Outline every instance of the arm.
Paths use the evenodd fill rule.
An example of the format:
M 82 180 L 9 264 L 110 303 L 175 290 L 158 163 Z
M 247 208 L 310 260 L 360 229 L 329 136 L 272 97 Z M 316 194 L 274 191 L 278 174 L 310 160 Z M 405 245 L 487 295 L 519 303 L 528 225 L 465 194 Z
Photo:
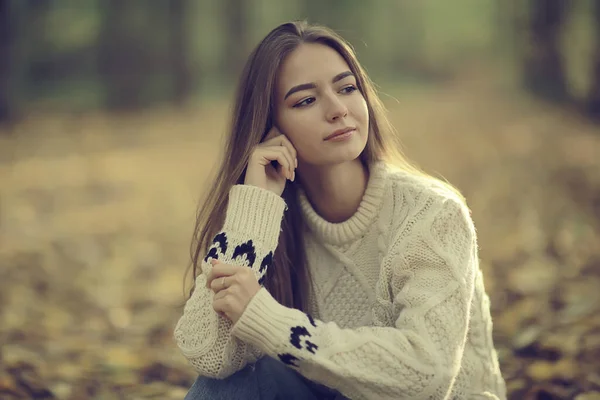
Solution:
M 219 378 L 224 378 L 243 368 L 248 363 L 253 362 L 261 356 L 261 351 L 255 347 L 231 336 L 232 323 L 229 319 L 216 313 L 212 306 L 214 292 L 206 286 L 206 278 L 212 267 L 208 258 L 215 258 L 232 265 L 248 266 L 254 270 L 260 284 L 265 275 L 277 245 L 285 203 L 282 198 L 271 192 L 248 185 L 235 185 L 230 192 L 226 218 L 222 231 L 216 235 L 206 257 L 202 262 L 202 273 L 196 279 L 196 286 L 192 295 L 185 305 L 183 314 L 176 326 L 174 335 L 179 348 L 200 375 Z
M 460 367 L 469 322 L 470 306 L 474 288 L 474 272 L 477 266 L 475 233 L 466 208 L 448 200 L 439 212 L 405 241 L 400 241 L 387 260 L 394 273 L 394 309 L 399 310 L 394 327 L 361 327 L 357 329 L 342 329 L 332 322 L 321 322 L 298 310 L 286 308 L 275 301 L 266 290 L 261 289 L 252 300 L 233 329 L 232 334 L 259 348 L 269 355 L 280 360 L 310 379 L 335 389 L 352 398 L 415 399 L 445 398 L 451 391 Z

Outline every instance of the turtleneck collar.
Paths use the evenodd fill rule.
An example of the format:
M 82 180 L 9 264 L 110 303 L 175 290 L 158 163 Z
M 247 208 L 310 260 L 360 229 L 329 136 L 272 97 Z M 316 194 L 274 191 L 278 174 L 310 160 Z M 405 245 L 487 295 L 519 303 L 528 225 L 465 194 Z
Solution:
M 350 218 L 343 222 L 337 223 L 331 223 L 321 217 L 314 209 L 307 197 L 303 189 L 299 186 L 298 197 L 304 219 L 308 227 L 317 237 L 321 241 L 334 245 L 341 245 L 349 242 L 353 242 L 366 232 L 371 223 L 375 220 L 382 201 L 385 184 L 385 173 L 386 169 L 385 162 L 381 161 L 376 161 L 369 166 L 369 178 L 365 192 L 357 210 Z

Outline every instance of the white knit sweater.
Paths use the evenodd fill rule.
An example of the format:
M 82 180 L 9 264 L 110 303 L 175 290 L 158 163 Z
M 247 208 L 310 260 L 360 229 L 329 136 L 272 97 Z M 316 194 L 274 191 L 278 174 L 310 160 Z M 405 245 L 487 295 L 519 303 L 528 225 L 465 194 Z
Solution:
M 351 399 L 506 399 L 506 391 L 493 343 L 490 305 L 479 266 L 476 233 L 467 206 L 443 185 L 393 168 L 380 161 L 370 166 L 370 176 L 365 193 L 356 213 L 344 223 L 329 223 L 317 214 L 301 190 L 300 203 L 309 229 L 305 235 L 308 263 L 315 287 L 308 314 L 280 305 L 264 287 L 254 297 L 234 327 L 227 318 L 219 316 L 212 308 L 213 291 L 205 287 L 206 275 L 211 269 L 208 256 L 226 263 L 252 267 L 260 280 L 266 273 L 277 245 L 285 204 L 281 197 L 256 187 L 236 184 L 231 190 L 225 223 L 202 264 L 203 274 L 197 277 L 195 291 L 184 307 L 184 312 L 174 331 L 178 346 L 200 375 L 224 379 L 265 354 L 280 360 L 309 379 L 335 389 Z

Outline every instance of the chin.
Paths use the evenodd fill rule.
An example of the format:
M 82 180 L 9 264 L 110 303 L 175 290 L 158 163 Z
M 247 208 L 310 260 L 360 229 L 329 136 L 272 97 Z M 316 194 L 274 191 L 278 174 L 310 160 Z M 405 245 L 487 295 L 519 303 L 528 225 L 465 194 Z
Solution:
M 337 154 L 326 154 L 323 158 L 324 162 L 320 164 L 332 165 L 333 164 L 340 164 L 350 162 L 357 160 L 360 161 L 360 157 L 365 147 L 356 147 L 352 146 L 352 148 L 344 149 L 339 149 L 339 151 L 335 152 Z
M 310 157 L 302 157 L 305 163 L 316 166 L 332 165 L 350 162 L 359 159 L 366 147 L 367 142 L 367 138 L 360 137 L 360 140 L 352 140 L 334 149 L 328 149 L 328 151 L 323 151 L 321 148 L 306 152 L 312 156 Z
M 366 147 L 367 141 L 365 137 L 364 140 L 359 140 L 361 141 L 356 140 L 355 143 L 349 143 L 348 148 L 344 149 L 339 149 L 346 152 L 344 157 L 344 161 L 352 161 L 360 158 L 361 154 L 362 154 Z

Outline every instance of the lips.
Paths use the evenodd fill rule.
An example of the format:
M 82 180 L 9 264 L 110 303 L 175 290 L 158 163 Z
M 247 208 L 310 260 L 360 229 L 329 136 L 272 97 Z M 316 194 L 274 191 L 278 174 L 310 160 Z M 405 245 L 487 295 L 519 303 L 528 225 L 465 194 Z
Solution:
M 353 127 L 348 127 L 340 129 L 339 129 L 335 131 L 324 139 L 324 140 L 328 140 L 340 135 L 355 130 L 355 128 Z

